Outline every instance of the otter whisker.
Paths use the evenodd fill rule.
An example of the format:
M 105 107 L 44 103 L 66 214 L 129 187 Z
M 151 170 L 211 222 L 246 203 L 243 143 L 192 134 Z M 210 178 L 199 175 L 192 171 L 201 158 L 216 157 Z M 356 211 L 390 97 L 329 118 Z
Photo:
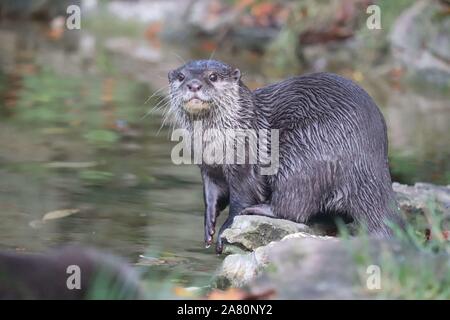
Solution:
M 165 85 L 167 86 L 164 86 L 156 90 L 153 94 L 148 97 L 144 103 L 145 104 L 149 102 L 147 101 L 151 101 L 149 100 L 155 96 L 155 95 L 159 93 L 163 90 L 168 88 L 169 86 L 170 85 Z
M 162 97 L 160 101 L 143 115 L 141 118 L 141 120 L 145 119 L 148 116 L 153 113 L 165 108 L 170 105 L 170 101 L 169 97 Z
M 215 52 L 216 54 L 217 46 L 212 52 L 209 58 L 208 59 L 207 67 L 209 65 L 209 61 L 213 61 L 211 60 L 213 59 Z
M 175 57 L 179 59 L 182 64 L 186 64 L 186 62 L 183 58 L 173 51 L 169 52 L 175 56 Z
M 165 125 L 165 124 L 169 117 L 167 115 L 163 117 L 163 120 L 160 127 L 157 132 L 156 135 L 159 136 L 159 134 L 162 129 Z

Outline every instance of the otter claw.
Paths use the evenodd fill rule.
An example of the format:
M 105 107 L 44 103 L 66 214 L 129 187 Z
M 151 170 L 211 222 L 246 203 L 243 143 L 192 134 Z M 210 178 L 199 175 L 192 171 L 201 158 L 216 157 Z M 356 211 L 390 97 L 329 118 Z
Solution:
M 221 239 L 219 238 L 217 241 L 215 250 L 216 252 L 216 254 L 220 255 L 222 253 L 223 249 L 223 243 Z
M 212 235 L 208 234 L 206 234 L 205 239 L 205 245 L 209 245 L 207 246 L 211 245 L 211 244 L 213 240 L 213 239 Z

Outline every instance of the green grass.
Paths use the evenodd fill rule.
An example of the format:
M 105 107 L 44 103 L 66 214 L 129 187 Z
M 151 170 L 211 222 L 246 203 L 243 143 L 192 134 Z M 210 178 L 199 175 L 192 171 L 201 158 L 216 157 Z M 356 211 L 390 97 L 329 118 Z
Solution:
M 367 232 L 360 234 L 358 240 L 360 244 L 357 251 L 349 241 L 349 249 L 358 270 L 358 280 L 355 285 L 356 290 L 376 299 L 450 299 L 450 268 L 448 264 L 450 249 L 449 241 L 442 236 L 443 226 L 443 215 L 438 212 L 434 201 L 430 201 L 427 210 L 427 219 L 430 223 L 431 235 L 431 240 L 426 241 L 424 233 L 419 231 L 416 226 L 409 223 L 403 231 L 393 226 L 395 236 L 388 246 L 383 247 L 379 253 L 375 254 L 369 238 Z M 377 290 L 368 290 L 366 286 L 367 276 L 367 268 L 370 264 L 380 266 L 381 274 L 381 288 Z

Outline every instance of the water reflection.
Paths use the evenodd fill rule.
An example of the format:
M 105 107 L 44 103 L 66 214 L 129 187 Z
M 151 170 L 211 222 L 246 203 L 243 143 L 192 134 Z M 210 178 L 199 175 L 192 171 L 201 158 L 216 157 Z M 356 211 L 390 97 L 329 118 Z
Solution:
M 204 249 L 201 228 L 203 222 L 201 186 L 197 168 L 193 166 L 175 167 L 170 162 L 170 145 L 167 128 L 160 129 L 162 118 L 157 114 L 141 119 L 151 106 L 158 101 L 158 97 L 144 104 L 153 91 L 147 85 L 127 78 L 122 80 L 120 74 L 106 70 L 110 63 L 107 57 L 97 57 L 91 40 L 87 51 L 83 36 L 53 43 L 44 37 L 37 26 L 32 28 L 13 28 L 1 31 L 0 38 L 10 38 L 1 54 L 2 68 L 2 123 L 0 127 L 0 206 L 2 221 L 0 229 L 2 247 L 29 251 L 42 251 L 49 247 L 70 243 L 94 245 L 110 250 L 137 262 L 140 255 L 171 258 L 167 272 L 180 268 L 192 278 L 208 279 L 221 259 Z M 46 212 L 64 208 L 79 208 L 80 212 L 64 218 L 44 222 L 40 221 Z

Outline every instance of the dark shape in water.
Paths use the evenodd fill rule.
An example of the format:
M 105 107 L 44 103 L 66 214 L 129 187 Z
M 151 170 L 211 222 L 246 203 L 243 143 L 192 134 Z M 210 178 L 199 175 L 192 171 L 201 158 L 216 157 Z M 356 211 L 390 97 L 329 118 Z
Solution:
M 139 284 L 138 277 L 134 271 L 126 263 L 114 256 L 100 252 L 94 249 L 77 247 L 66 247 L 43 254 L 31 254 L 11 252 L 0 252 L 0 299 L 127 299 L 137 299 L 143 297 Z M 79 289 L 73 287 L 77 283 L 72 276 L 78 271 L 74 271 L 73 266 L 79 267 L 80 283 Z

